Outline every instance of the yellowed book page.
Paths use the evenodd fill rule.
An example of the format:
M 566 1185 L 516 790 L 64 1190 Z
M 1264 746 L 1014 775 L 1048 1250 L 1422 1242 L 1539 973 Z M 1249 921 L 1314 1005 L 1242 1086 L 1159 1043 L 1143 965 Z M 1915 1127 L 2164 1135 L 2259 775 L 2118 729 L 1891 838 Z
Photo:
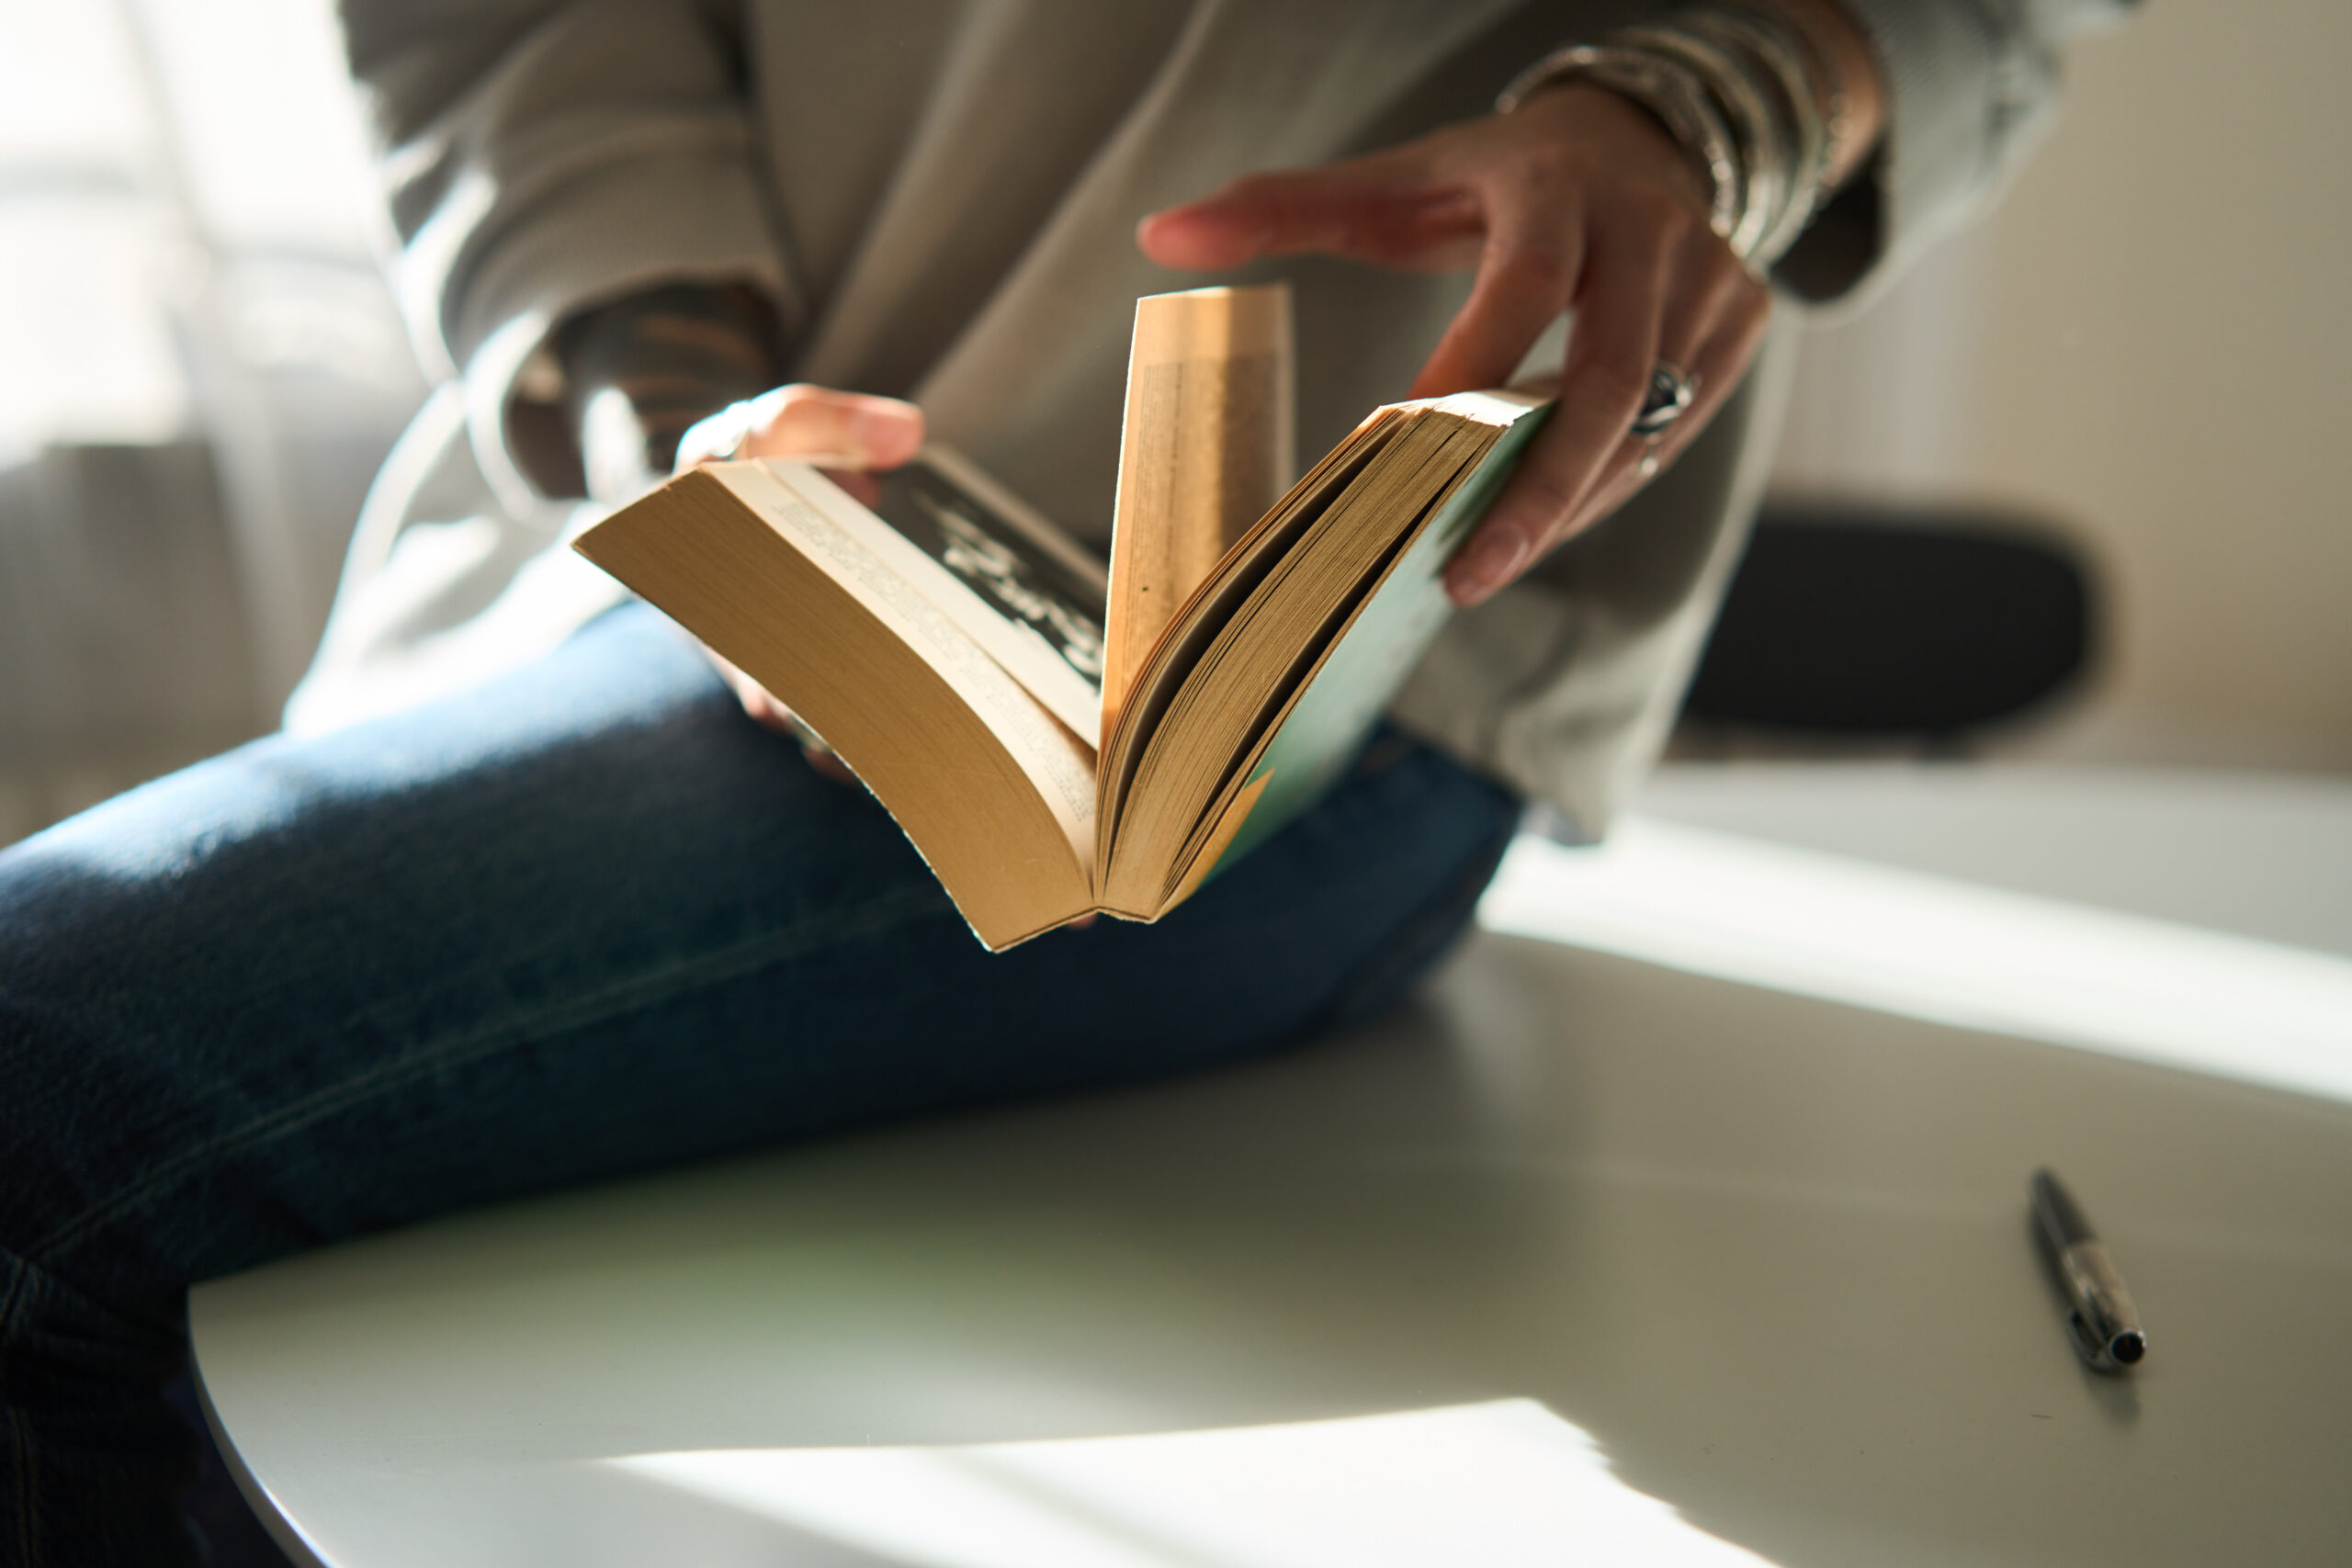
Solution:
M 584 532 L 573 546 L 791 704 L 888 805 L 984 943 L 1001 950 L 1094 906 L 1084 817 L 1091 803 L 1084 749 L 979 649 L 910 588 L 888 582 L 887 569 L 779 487 L 752 504 L 706 467 L 682 476 Z
M 1247 750 L 1287 696 L 1283 671 L 1317 656 L 1344 609 L 1367 585 L 1366 575 L 1426 510 L 1429 499 L 1460 462 L 1445 463 L 1450 432 L 1422 416 L 1409 420 L 1335 499 L 1306 536 L 1252 591 L 1195 661 L 1143 745 L 1110 832 L 1097 835 L 1112 851 L 1096 873 L 1103 903 L 1123 913 L 1158 908 L 1170 891 L 1166 875 Z
M 758 460 L 782 486 L 810 505 L 948 615 L 951 621 L 1010 673 L 1062 724 L 1091 746 L 1100 720 L 1097 691 L 1047 643 L 988 604 L 965 582 L 857 499 L 845 492 L 814 467 L 801 462 Z M 917 462 L 948 475 L 976 475 L 968 463 L 941 462 L 946 454 L 933 446 Z
M 1153 919 L 1187 900 L 1217 864 L 1228 844 L 1237 836 L 1274 776 L 1271 770 L 1248 782 L 1226 807 L 1204 847 L 1195 855 L 1176 886 Z
M 1392 410 L 1383 409 L 1369 416 L 1250 530 L 1193 592 L 1136 671 L 1115 728 L 1106 728 L 1098 763 L 1097 865 L 1109 867 L 1111 837 L 1122 811 L 1125 793 L 1153 730 L 1200 656 L 1208 649 L 1232 615 L 1337 496 L 1401 425 Z
M 1107 737 L 1145 660 L 1171 619 L 1229 548 L 1283 493 L 1295 470 L 1295 378 L 1290 288 L 1281 285 L 1218 288 L 1146 297 L 1137 301 L 1128 376 L 1111 564 L 1102 733 Z
M 923 658 L 1005 745 L 1067 833 L 1081 865 L 1091 872 L 1096 788 L 1091 749 L 1053 719 L 1050 714 L 938 606 L 910 585 L 879 556 L 785 482 L 791 469 L 752 461 L 707 466 L 707 469 L 802 553 L 820 564 L 862 606 Z

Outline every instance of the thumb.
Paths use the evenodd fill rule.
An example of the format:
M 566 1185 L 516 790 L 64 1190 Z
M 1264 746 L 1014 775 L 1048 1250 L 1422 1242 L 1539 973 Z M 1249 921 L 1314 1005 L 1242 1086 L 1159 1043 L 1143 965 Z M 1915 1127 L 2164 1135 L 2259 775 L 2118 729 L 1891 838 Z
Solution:
M 751 428 L 742 455 L 756 457 L 834 456 L 851 467 L 889 468 L 910 459 L 920 447 L 924 436 L 924 417 L 917 405 L 897 399 L 796 383 L 752 399 Z
M 781 387 L 723 411 L 690 429 L 679 446 L 679 470 L 717 455 L 825 460 L 849 468 L 890 468 L 910 459 L 925 439 L 922 411 L 904 400 L 801 384 Z

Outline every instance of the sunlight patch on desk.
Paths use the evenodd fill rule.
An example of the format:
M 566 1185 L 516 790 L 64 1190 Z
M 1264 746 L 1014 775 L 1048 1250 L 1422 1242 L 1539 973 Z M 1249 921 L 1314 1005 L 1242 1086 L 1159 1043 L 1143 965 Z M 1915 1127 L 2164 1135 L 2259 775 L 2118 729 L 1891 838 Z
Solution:
M 1960 1027 L 1984 1030 L 2352 1102 L 2352 962 L 2335 955 L 1634 817 L 1620 825 L 1603 847 L 1570 849 L 1528 834 L 1517 840 L 1479 908 L 1485 928 L 1620 954 L 1678 969 Z
M 1439 1562 L 1508 1568 L 1564 1563 L 1680 1568 L 1758 1568 L 1767 1561 L 1689 1525 L 1671 1506 L 1619 1482 L 1590 1436 L 1533 1401 L 1519 1400 L 1262 1427 L 950 1447 L 689 1451 L 633 1456 L 604 1461 L 636 1475 L 808 1530 L 910 1568 L 1421 1568 Z

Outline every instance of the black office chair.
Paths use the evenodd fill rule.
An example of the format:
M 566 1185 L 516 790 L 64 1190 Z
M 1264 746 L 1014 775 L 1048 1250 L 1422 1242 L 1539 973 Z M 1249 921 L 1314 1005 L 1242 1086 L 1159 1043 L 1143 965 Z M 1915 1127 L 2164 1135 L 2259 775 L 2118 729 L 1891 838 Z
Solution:
M 1912 741 L 1928 750 L 1955 750 L 1979 732 L 2041 710 L 2080 682 L 2093 660 L 2098 625 L 2094 578 L 2084 555 L 2046 525 L 2015 515 L 1951 510 L 1770 505 L 1759 519 L 1687 696 L 1682 714 L 1685 738 L 1704 740 L 1754 734 L 1835 748 L 1862 741 Z

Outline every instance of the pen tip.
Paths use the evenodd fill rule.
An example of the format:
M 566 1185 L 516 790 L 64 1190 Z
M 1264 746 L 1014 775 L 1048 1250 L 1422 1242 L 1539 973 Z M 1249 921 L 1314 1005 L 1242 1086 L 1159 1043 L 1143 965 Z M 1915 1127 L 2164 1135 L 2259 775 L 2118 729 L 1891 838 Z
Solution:
M 2144 1335 L 2135 1330 L 2117 1335 L 2109 1344 L 2109 1352 L 2116 1362 L 2125 1365 L 2135 1364 L 2144 1357 L 2146 1347 Z

